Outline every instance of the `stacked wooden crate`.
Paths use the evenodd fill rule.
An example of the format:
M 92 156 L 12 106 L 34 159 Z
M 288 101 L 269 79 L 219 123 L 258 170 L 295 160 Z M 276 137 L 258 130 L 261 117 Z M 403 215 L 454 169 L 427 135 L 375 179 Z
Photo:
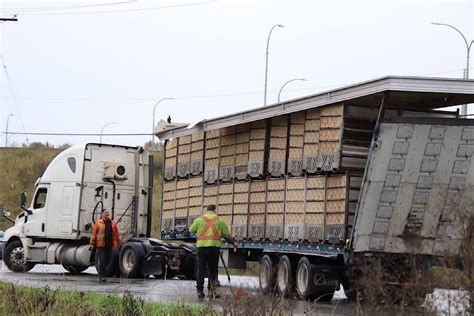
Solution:
M 286 197 L 285 220 L 284 238 L 291 241 L 302 240 L 304 239 L 305 200 L 306 178 L 302 177 L 286 178 Z
M 231 228 L 232 219 L 233 203 L 233 182 L 229 182 L 227 183 L 220 183 L 218 186 L 218 196 L 217 211 L 221 220 L 223 220 L 227 224 L 228 228 Z
M 191 152 L 191 135 L 188 136 L 178 137 L 178 158 L 177 171 L 177 175 L 179 178 L 183 178 L 188 177 L 190 172 Z
M 213 130 L 206 132 L 205 151 L 205 167 L 204 182 L 209 184 L 213 184 L 217 182 L 218 178 L 220 149 L 220 131 L 219 129 Z
M 189 211 L 188 222 L 190 226 L 194 220 L 203 213 L 203 180 L 202 176 L 197 176 L 199 177 L 194 177 L 189 180 L 189 204 L 188 202 L 189 207 Z
M 283 238 L 284 234 L 283 230 L 284 226 L 285 200 L 285 178 L 267 178 L 267 196 L 266 217 L 265 238 L 272 240 L 277 240 Z
M 330 240 L 343 240 L 346 220 L 347 196 L 347 177 L 343 175 L 328 176 L 326 185 L 327 191 L 326 201 L 325 234 L 325 239 Z
M 319 149 L 319 141 L 320 137 L 319 133 L 320 125 L 320 109 L 311 109 L 306 111 L 306 116 L 304 128 L 304 135 L 303 158 L 303 168 L 307 174 L 314 174 L 318 172 L 317 168 L 317 164 Z
M 308 177 L 306 181 L 306 194 L 305 225 L 305 239 L 306 239 L 312 242 L 316 242 L 324 239 L 324 220 L 326 200 L 326 176 L 318 176 L 316 177 Z
M 188 223 L 189 198 L 189 189 L 190 179 L 179 179 L 176 183 L 176 187 L 175 214 L 174 229 L 179 231 L 183 231 L 187 227 Z
M 334 105 L 322 107 L 320 113 L 320 119 L 319 148 L 317 169 L 327 172 L 334 172 L 338 170 L 340 165 L 340 159 L 343 125 L 343 115 L 344 107 L 341 103 L 340 105 Z
M 204 132 L 198 132 L 191 135 L 191 143 L 190 166 L 190 176 L 198 176 L 202 174 L 203 170 L 203 166 L 204 144 Z
M 166 142 L 165 153 L 166 158 L 165 161 L 165 166 L 164 179 L 168 181 L 173 180 L 176 175 L 177 159 L 177 153 L 178 141 L 176 137 L 175 139 L 171 139 Z
M 233 180 L 235 173 L 236 147 L 236 126 L 221 128 L 220 149 L 219 166 L 219 176 L 218 174 L 219 181 L 226 182 Z
M 249 199 L 249 227 L 248 238 L 254 240 L 264 239 L 265 224 L 266 200 L 266 180 L 258 180 L 250 182 Z
M 247 233 L 249 209 L 249 196 L 250 182 L 247 181 L 243 182 L 236 181 L 234 184 L 233 201 L 233 207 L 232 222 L 231 233 L 235 238 L 240 239 L 247 238 L 248 234 Z
M 176 181 L 172 180 L 173 181 L 165 181 L 163 185 L 163 191 L 162 214 L 162 230 L 168 232 L 172 230 L 174 226 L 174 213 L 175 207 L 176 185 Z
M 270 140 L 269 156 L 268 167 L 268 174 L 273 177 L 280 177 L 284 175 L 286 170 L 285 166 L 286 162 L 287 145 L 288 133 L 288 118 L 287 114 L 282 116 L 274 117 L 271 119 Z
M 237 126 L 236 148 L 235 151 L 236 155 L 235 160 L 235 178 L 239 180 L 243 180 L 247 179 L 248 173 L 249 152 L 250 142 L 250 123 L 238 125 Z
M 306 111 L 291 114 L 290 125 L 289 147 L 288 162 L 287 173 L 293 176 L 301 176 L 303 172 L 303 152 L 305 128 Z
M 251 123 L 250 136 L 249 149 L 248 168 L 247 172 L 251 178 L 259 178 L 263 177 L 264 173 L 265 144 L 266 132 L 266 124 L 265 120 L 259 120 Z

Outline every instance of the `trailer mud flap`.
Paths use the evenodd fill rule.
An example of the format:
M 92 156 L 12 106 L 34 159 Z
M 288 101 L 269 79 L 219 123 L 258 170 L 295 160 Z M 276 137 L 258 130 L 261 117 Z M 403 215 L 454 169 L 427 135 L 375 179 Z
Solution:
M 162 260 L 161 256 L 158 252 L 154 251 L 151 251 L 146 254 L 142 264 L 141 271 L 142 275 L 160 275 L 163 273 L 162 264 Z

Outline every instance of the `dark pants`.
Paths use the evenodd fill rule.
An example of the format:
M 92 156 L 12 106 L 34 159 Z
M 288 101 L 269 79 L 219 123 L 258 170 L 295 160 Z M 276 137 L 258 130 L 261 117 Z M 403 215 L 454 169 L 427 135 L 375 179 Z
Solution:
M 96 263 L 98 266 L 99 276 L 102 277 L 106 277 L 107 275 L 107 268 L 111 260 L 112 251 L 112 247 L 101 247 L 103 248 L 98 248 L 96 249 L 98 256 L 98 262 Z
M 197 254 L 198 265 L 197 272 L 197 290 L 202 291 L 204 287 L 204 281 L 206 269 L 207 266 L 209 272 L 208 281 L 208 289 L 214 289 L 214 283 L 217 277 L 218 271 L 218 265 L 220 249 L 219 247 L 198 247 Z

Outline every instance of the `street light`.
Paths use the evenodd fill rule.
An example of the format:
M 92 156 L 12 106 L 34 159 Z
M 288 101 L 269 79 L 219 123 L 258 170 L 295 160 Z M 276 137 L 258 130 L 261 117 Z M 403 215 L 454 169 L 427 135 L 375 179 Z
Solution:
M 7 117 L 6 125 L 5 138 L 5 147 L 7 147 L 8 143 L 8 132 L 9 124 L 9 120 L 11 116 L 14 116 L 14 114 L 9 114 Z
M 303 78 L 294 78 L 296 79 L 292 79 L 283 84 L 279 91 L 278 98 L 278 102 L 279 104 L 280 100 L 281 93 L 284 87 L 291 82 L 296 81 L 308 81 L 307 79 Z
M 445 26 L 450 28 L 454 30 L 461 35 L 465 43 L 467 51 L 466 64 L 466 68 L 464 72 L 464 79 L 469 79 L 469 71 L 470 61 L 469 63 L 470 55 L 470 50 L 474 42 L 474 40 L 472 40 L 469 44 L 468 41 L 462 32 L 457 28 L 456 27 L 449 24 L 434 22 L 430 23 L 433 25 L 441 26 Z M 461 108 L 461 115 L 466 117 L 467 113 L 467 104 L 463 104 Z
M 103 131 L 107 126 L 115 124 L 120 124 L 117 122 L 109 122 L 104 125 L 103 126 L 101 129 L 100 134 L 100 142 L 98 143 L 102 144 L 102 137 Z
M 275 27 L 279 27 L 283 28 L 284 26 L 280 24 L 276 24 L 274 25 L 273 25 L 270 31 L 267 39 L 266 54 L 266 60 L 265 75 L 265 79 L 264 98 L 264 106 L 266 106 L 267 102 L 266 103 L 267 97 L 267 87 L 268 69 L 268 63 L 269 47 L 270 39 L 272 32 Z
M 160 99 L 154 106 L 153 111 L 153 120 L 152 137 L 152 146 L 154 142 L 154 135 L 153 131 L 155 128 L 155 112 L 156 108 L 160 102 L 161 103 L 162 101 L 169 100 L 174 100 L 174 98 L 164 98 Z

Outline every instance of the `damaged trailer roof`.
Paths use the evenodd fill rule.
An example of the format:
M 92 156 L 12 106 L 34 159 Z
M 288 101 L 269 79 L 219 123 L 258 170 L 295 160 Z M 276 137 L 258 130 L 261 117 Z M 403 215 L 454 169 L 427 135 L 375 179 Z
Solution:
M 245 111 L 210 119 L 203 120 L 192 126 L 188 124 L 179 124 L 175 123 L 168 126 L 161 126 L 152 132 L 162 140 L 189 135 L 196 132 L 212 130 L 259 120 L 309 109 L 342 102 L 346 104 L 373 107 L 379 107 L 384 92 L 391 91 L 390 97 L 387 108 L 409 110 L 428 110 L 470 103 L 474 103 L 474 80 L 442 78 L 393 76 L 388 76 L 311 95 Z

